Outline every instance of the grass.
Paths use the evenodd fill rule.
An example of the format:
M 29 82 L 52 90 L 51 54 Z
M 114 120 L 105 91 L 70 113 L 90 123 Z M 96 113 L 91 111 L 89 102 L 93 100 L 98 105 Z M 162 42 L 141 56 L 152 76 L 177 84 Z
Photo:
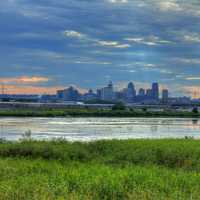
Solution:
M 123 140 L 99 141 L 88 143 L 83 143 L 79 142 L 71 143 L 63 140 L 47 141 L 34 141 L 8 142 L 2 141 L 0 145 L 0 200 L 45 200 L 84 199 L 100 200 L 103 199 L 118 199 L 165 200 L 177 200 L 200 199 L 200 141 L 189 139 L 165 139 L 161 140 Z
M 22 108 L 20 109 L 10 109 L 0 110 L 0 116 L 5 117 L 9 116 L 13 117 L 200 117 L 200 113 L 191 112 L 187 111 L 179 111 L 173 110 L 175 111 L 146 111 L 138 109 L 120 110 L 101 109 L 89 108 L 76 108 L 54 109 L 42 108 L 28 109 Z

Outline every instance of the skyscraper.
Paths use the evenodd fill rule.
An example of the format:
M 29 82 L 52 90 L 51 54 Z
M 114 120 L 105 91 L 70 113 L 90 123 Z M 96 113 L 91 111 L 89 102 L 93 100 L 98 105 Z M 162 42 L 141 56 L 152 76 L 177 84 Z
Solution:
M 146 96 L 148 99 L 152 99 L 153 97 L 152 93 L 152 89 L 147 89 L 146 92 Z
M 83 95 L 83 99 L 87 101 L 93 100 L 97 98 L 97 96 L 93 91 L 92 89 L 89 89 L 88 92 Z
M 110 81 L 107 87 L 102 88 L 101 91 L 101 99 L 104 100 L 112 101 L 114 98 L 114 90 L 112 82 Z
M 126 100 L 129 102 L 133 102 L 136 96 L 136 92 L 134 84 L 133 84 L 131 81 L 128 85 L 126 92 Z
M 138 95 L 143 97 L 144 95 L 145 97 L 145 89 L 141 88 L 140 87 Z
M 80 96 L 79 91 L 73 87 L 71 85 L 70 87 L 64 90 L 63 89 L 63 93 L 64 101 L 75 101 L 79 100 Z
M 167 102 L 168 104 L 168 90 L 166 89 L 165 88 L 162 92 L 162 102 L 166 104 Z
M 157 83 L 153 83 L 152 86 L 152 98 L 155 100 L 159 100 L 159 84 Z

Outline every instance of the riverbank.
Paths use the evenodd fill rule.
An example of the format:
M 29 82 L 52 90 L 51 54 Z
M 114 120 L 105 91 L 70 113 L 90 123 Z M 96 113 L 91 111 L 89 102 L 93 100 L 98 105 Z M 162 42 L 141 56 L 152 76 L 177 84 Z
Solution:
M 168 111 L 152 111 L 136 109 L 122 110 L 99 109 L 83 108 L 77 108 L 55 109 L 50 109 L 36 108 L 34 109 L 12 109 L 0 110 L 0 117 L 183 117 L 198 118 L 200 117 L 200 113 L 196 113 L 188 111 L 178 111 L 174 110 Z
M 200 141 L 191 139 L 165 139 L 161 140 L 125 140 L 99 141 L 88 143 L 79 143 L 81 142 L 70 143 L 63 140 L 49 141 L 50 142 L 41 141 L 1 142 L 0 147 L 0 199 L 8 200 L 13 199 L 17 200 L 42 199 L 121 199 L 142 199 L 140 200 L 161 199 L 199 199 L 200 193 Z

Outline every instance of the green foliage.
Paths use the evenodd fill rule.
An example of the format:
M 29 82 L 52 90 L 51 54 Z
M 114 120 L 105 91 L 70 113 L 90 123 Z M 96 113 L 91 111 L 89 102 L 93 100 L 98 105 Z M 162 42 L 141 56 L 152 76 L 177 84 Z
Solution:
M 142 107 L 143 112 L 146 112 L 147 110 L 148 109 L 144 107 L 143 109 Z
M 60 139 L 48 142 L 28 140 L 17 142 L 6 142 L 0 143 L 0 199 L 5 200 L 41 200 L 90 199 L 100 200 L 103 199 L 123 200 L 130 199 L 153 200 L 178 199 L 182 200 L 193 199 L 199 199 L 200 193 L 200 178 L 199 174 L 200 170 L 200 141 L 189 139 L 173 140 L 169 139 L 163 140 L 126 140 L 120 141 L 116 140 L 108 141 L 99 141 L 88 143 L 77 142 L 73 143 Z
M 135 109 L 126 109 L 126 108 L 123 103 L 116 103 L 118 104 L 114 105 L 112 109 L 108 109 L 86 108 L 80 108 L 76 107 L 59 109 L 41 108 L 31 109 L 20 109 L 4 110 L 0 110 L 0 116 L 25 117 L 200 117 L 200 113 L 185 111 L 154 111 Z
M 198 108 L 196 107 L 195 106 L 192 110 L 192 111 L 194 114 L 198 114 Z
M 113 111 L 118 110 L 126 110 L 126 107 L 124 103 L 123 102 L 119 102 L 115 104 L 112 108 Z
M 28 130 L 23 134 L 22 135 L 23 140 L 31 140 L 31 134 L 32 136 L 31 130 Z
M 89 104 L 113 104 L 116 102 L 112 101 L 105 100 L 97 99 L 92 99 L 94 100 L 89 100 L 84 102 L 84 103 Z
M 15 157 L 19 158 L 23 157 L 34 158 L 41 158 L 49 160 L 57 160 L 65 162 L 65 161 L 70 162 L 74 161 L 79 162 L 95 162 L 112 165 L 140 165 L 156 165 L 173 168 L 180 167 L 185 169 L 200 170 L 200 142 L 192 139 L 193 138 L 186 138 L 188 139 L 176 140 L 128 140 L 124 140 L 120 141 L 116 140 L 106 141 L 98 141 L 89 143 L 73 142 L 75 143 L 68 142 L 64 140 L 43 141 L 23 140 L 19 142 L 6 142 L 0 143 L 0 157 Z

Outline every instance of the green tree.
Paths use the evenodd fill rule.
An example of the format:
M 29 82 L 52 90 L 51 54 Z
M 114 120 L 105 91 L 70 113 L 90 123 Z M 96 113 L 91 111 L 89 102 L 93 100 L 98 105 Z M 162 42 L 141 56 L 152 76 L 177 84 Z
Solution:
M 195 106 L 192 110 L 192 111 L 194 114 L 198 114 L 198 108 L 196 107 Z
M 112 110 L 126 110 L 126 107 L 124 103 L 123 102 L 119 102 L 115 104 L 112 108 Z

